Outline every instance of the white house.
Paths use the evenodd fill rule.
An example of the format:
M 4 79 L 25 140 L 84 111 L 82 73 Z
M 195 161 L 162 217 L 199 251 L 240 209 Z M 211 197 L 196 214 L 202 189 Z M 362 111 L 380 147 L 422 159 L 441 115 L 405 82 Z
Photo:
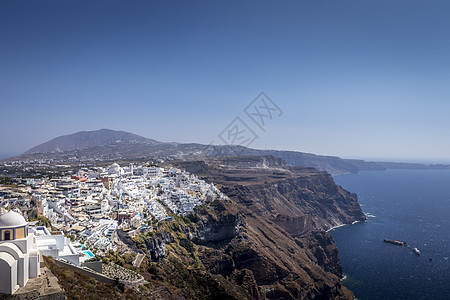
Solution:
M 142 218 L 138 215 L 136 214 L 135 216 L 130 219 L 130 225 L 135 228 L 139 228 L 142 222 Z
M 68 238 L 61 234 L 56 235 L 52 235 L 48 230 L 48 229 L 42 226 L 35 227 L 31 227 L 29 232 L 33 232 L 35 236 L 36 245 L 43 255 L 47 256 L 51 256 L 57 259 L 64 259 L 75 265 L 80 266 L 80 255 L 73 246 Z

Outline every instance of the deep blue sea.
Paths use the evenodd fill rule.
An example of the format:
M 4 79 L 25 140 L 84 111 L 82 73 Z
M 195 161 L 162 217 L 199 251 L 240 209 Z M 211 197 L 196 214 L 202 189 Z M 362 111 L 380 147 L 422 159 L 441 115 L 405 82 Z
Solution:
M 370 171 L 347 175 L 334 176 L 337 184 L 352 192 L 357 193 L 362 208 L 368 217 L 366 222 L 343 227 L 330 231 L 337 244 L 344 273 L 348 278 L 342 282 L 352 290 L 358 299 L 450 299 L 450 170 L 389 170 L 385 171 Z M 383 242 L 384 238 L 406 241 L 409 247 L 397 246 Z M 411 251 L 415 246 L 422 252 L 419 257 Z

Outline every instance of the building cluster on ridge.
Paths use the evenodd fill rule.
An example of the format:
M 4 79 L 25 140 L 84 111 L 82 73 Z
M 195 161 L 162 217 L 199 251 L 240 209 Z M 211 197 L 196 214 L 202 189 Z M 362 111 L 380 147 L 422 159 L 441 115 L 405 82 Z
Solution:
M 59 259 L 77 266 L 82 266 L 84 261 L 95 255 L 88 249 L 97 250 L 100 254 L 115 247 L 115 231 L 119 229 L 137 233 L 142 230 L 149 231 L 154 223 L 163 220 L 169 220 L 175 215 L 184 216 L 193 212 L 194 207 L 217 200 L 228 200 L 228 198 L 214 186 L 189 173 L 176 168 L 165 168 L 154 166 L 131 165 L 123 167 L 115 163 L 106 168 L 98 167 L 82 168 L 77 172 L 67 176 L 53 178 L 21 179 L 20 184 L 0 186 L 0 260 L 1 278 L 8 278 L 0 286 L 0 293 L 11 294 L 26 284 L 29 279 L 39 276 L 42 261 L 41 254 Z M 21 213 L 33 207 L 37 206 L 37 215 L 48 218 L 52 225 L 51 229 L 38 224 L 38 221 L 26 222 Z
M 5 208 L 9 205 L 19 205 L 26 206 L 33 201 L 38 208 L 39 214 L 48 218 L 54 228 L 67 234 L 71 234 L 83 241 L 86 246 L 103 250 L 113 249 L 112 236 L 117 228 L 132 228 L 137 229 L 150 226 L 157 221 L 171 218 L 171 214 L 183 216 L 193 212 L 194 207 L 217 200 L 228 200 L 226 196 L 212 184 L 208 183 L 194 175 L 176 168 L 165 168 L 154 166 L 131 165 L 122 167 L 115 163 L 106 168 L 98 167 L 82 168 L 76 173 L 69 176 L 47 179 L 24 179 L 25 184 L 19 190 L 5 187 L 0 189 L 0 202 Z

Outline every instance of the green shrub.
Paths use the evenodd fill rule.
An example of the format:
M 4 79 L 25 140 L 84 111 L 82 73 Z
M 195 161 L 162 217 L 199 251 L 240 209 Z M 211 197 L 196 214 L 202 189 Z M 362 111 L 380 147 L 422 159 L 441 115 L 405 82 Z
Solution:
M 72 283 L 74 282 L 74 278 L 72 273 L 68 270 L 64 272 L 64 277 L 67 282 Z
M 193 253 L 195 251 L 194 244 L 190 240 L 186 238 L 181 238 L 179 244 L 186 249 L 189 253 Z

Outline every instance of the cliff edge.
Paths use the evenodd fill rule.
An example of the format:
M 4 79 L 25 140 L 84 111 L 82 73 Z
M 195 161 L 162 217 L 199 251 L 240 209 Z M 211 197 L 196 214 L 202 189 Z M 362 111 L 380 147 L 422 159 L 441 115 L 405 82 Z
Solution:
M 194 244 L 198 257 L 208 274 L 225 278 L 247 292 L 249 299 L 354 299 L 353 294 L 341 284 L 342 268 L 339 261 L 338 250 L 331 236 L 324 231 L 338 225 L 361 221 L 365 218 L 357 202 L 356 196 L 336 185 L 329 174 L 310 168 L 287 167 L 283 160 L 270 157 L 247 157 L 217 158 L 204 161 L 180 161 L 175 164 L 209 181 L 216 183 L 224 193 L 230 197 L 230 201 L 221 202 L 217 201 L 197 208 L 191 217 L 193 222 L 171 225 Z M 159 244 L 154 241 L 146 245 Z

